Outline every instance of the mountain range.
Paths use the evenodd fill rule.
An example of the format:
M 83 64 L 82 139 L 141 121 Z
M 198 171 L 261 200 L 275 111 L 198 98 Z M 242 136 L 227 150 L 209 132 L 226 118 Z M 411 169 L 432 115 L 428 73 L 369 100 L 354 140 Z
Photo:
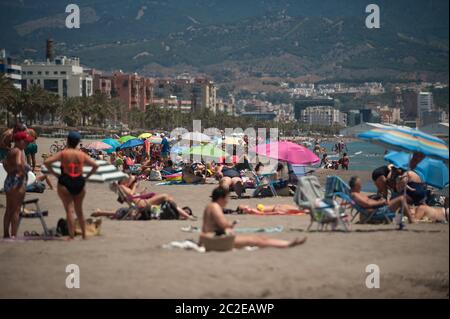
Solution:
M 66 17 L 65 8 L 68 3 L 58 0 L 0 0 L 0 46 L 17 59 L 31 58 L 41 61 L 45 55 L 45 39 L 54 38 L 56 54 L 80 57 L 83 64 L 107 71 L 120 69 L 155 76 L 173 75 L 185 72 L 207 74 L 222 83 L 250 77 L 271 77 L 310 78 L 324 80 L 364 81 L 373 80 L 409 80 L 448 81 L 448 0 L 239 0 L 161 0 L 157 1 L 137 0 L 74 0 L 81 9 L 81 29 L 66 29 L 64 22 Z M 366 5 L 376 3 L 380 7 L 381 29 L 369 29 L 365 27 Z

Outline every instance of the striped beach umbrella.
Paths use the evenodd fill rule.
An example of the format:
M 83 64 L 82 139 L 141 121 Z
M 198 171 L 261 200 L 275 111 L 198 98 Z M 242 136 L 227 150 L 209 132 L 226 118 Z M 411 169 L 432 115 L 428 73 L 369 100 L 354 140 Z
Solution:
M 104 183 L 116 181 L 124 179 L 128 177 L 128 175 L 119 170 L 114 166 L 105 161 L 95 161 L 99 166 L 95 174 L 89 177 L 88 181 L 96 183 Z M 55 162 L 51 165 L 56 174 L 61 174 L 61 162 Z M 85 176 L 91 171 L 91 167 L 87 166 L 83 166 L 83 175 Z M 48 174 L 48 169 L 43 165 L 41 170 L 43 174 Z
M 449 150 L 447 144 L 442 140 L 434 136 L 427 134 L 416 129 L 399 126 L 385 126 L 387 127 L 373 129 L 362 133 L 357 136 L 360 139 L 380 145 L 387 149 L 401 151 L 405 151 L 411 153 L 421 153 L 429 157 L 449 161 Z

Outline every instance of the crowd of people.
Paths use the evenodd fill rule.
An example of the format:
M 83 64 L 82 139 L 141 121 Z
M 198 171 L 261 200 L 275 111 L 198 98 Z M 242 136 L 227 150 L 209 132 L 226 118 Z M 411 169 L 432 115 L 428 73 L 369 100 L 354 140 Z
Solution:
M 254 196 L 264 196 L 273 188 L 281 194 L 286 189 L 288 195 L 294 195 L 297 179 L 289 163 L 278 163 L 273 173 L 269 176 L 263 173 L 265 165 L 260 162 L 253 167 L 246 155 L 241 160 L 235 155 L 208 161 L 184 161 L 180 154 L 171 154 L 171 142 L 164 134 L 160 134 L 160 143 L 150 143 L 146 138 L 137 146 L 129 148 L 118 147 L 108 154 L 104 151 L 95 151 L 82 146 L 80 132 L 70 132 L 67 137 L 66 149 L 46 158 L 43 164 L 48 170 L 48 174 L 56 176 L 58 181 L 56 189 L 66 213 L 69 238 L 75 237 L 75 216 L 81 228 L 82 237 L 86 238 L 85 220 L 83 210 L 83 203 L 86 193 L 85 185 L 88 178 L 97 172 L 98 165 L 96 160 L 106 160 L 119 169 L 127 173 L 129 177 L 111 184 L 111 189 L 118 197 L 118 201 L 127 205 L 115 211 L 99 209 L 94 212 L 93 217 L 106 217 L 117 220 L 131 220 L 172 219 L 193 220 L 197 219 L 189 207 L 180 207 L 172 196 L 139 190 L 139 183 L 143 180 L 171 181 L 176 179 L 180 183 L 201 184 L 211 181 L 218 184 L 212 194 L 212 202 L 205 207 L 200 243 L 207 238 L 229 234 L 235 236 L 234 244 L 236 248 L 247 246 L 286 248 L 296 246 L 305 242 L 306 238 L 287 241 L 256 236 L 233 235 L 234 223 L 230 223 L 225 216 L 230 193 L 234 192 L 241 199 L 249 188 L 255 189 Z M 427 205 L 427 186 L 413 169 L 423 158 L 423 154 L 416 153 L 410 163 L 410 170 L 402 170 L 388 164 L 373 171 L 372 178 L 377 190 L 376 196 L 369 196 L 361 192 L 362 186 L 360 177 L 352 177 L 349 183 L 353 200 L 360 206 L 370 211 L 396 212 L 402 210 L 411 223 L 426 217 L 435 221 L 448 221 L 448 210 Z M 1 159 L 7 175 L 4 185 L 4 191 L 6 195 L 6 208 L 4 218 L 4 238 L 13 238 L 17 236 L 19 213 L 26 194 L 28 172 L 36 171 L 37 133 L 23 125 L 18 125 L 2 134 L 0 142 Z M 253 208 L 241 204 L 236 210 L 237 213 L 274 213 L 285 214 L 306 212 L 293 205 L 277 205 Z M 338 164 L 345 170 L 349 170 L 349 157 L 344 151 Z M 47 175 L 37 176 L 37 182 L 42 183 L 46 182 L 50 188 L 54 187 Z M 325 153 L 322 159 L 321 166 L 325 168 L 330 164 Z M 60 173 L 55 171 L 54 162 L 60 162 Z M 90 167 L 88 174 L 84 173 L 84 167 Z M 345 147 L 340 145 L 338 150 L 343 152 Z M 314 151 L 322 151 L 319 146 Z

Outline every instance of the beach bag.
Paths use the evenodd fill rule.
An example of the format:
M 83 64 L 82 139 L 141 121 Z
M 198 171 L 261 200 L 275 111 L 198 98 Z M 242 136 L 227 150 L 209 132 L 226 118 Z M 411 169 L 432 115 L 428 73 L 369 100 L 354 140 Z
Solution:
M 162 176 L 160 171 L 153 170 L 150 172 L 149 179 L 151 181 L 160 181 L 162 180 Z
M 166 201 L 161 204 L 161 210 L 159 215 L 159 219 L 164 220 L 175 220 L 179 219 L 179 212 L 178 212 L 176 204 L 170 201 Z
M 200 242 L 207 252 L 211 251 L 222 252 L 230 251 L 233 249 L 235 240 L 235 235 L 228 234 L 219 236 L 217 236 L 213 234 L 201 234 L 200 237 Z
M 65 219 L 61 218 L 58 221 L 56 230 L 57 234 L 61 235 L 62 236 L 69 236 L 68 225 L 67 227 L 67 222 Z

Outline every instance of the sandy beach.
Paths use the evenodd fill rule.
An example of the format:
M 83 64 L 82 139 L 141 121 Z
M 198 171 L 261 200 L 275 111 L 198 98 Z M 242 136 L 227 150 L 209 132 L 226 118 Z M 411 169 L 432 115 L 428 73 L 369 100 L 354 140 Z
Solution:
M 203 209 L 215 185 L 184 186 L 158 186 L 144 181 L 141 186 L 157 193 L 169 193 L 175 197 L 179 205 L 191 207 L 200 221 L 119 221 L 103 220 L 102 235 L 84 241 L 77 239 L 71 242 L 47 241 L 0 242 L 0 298 L 448 298 L 449 278 L 449 226 L 441 224 L 422 224 L 408 225 L 404 231 L 396 231 L 394 225 L 352 225 L 352 232 L 306 232 L 310 216 L 229 216 L 230 219 L 240 219 L 239 227 L 260 227 L 283 226 L 284 232 L 269 235 L 277 238 L 290 239 L 307 235 L 307 244 L 295 248 L 283 250 L 271 249 L 245 250 L 222 253 L 202 253 L 172 249 L 162 249 L 162 245 L 176 240 L 197 239 L 198 234 L 182 232 L 180 227 L 192 225 L 200 227 Z M 84 210 L 86 218 L 97 208 L 115 210 L 121 206 L 106 184 L 88 184 Z M 55 191 L 46 190 L 44 194 L 27 194 L 27 198 L 39 198 L 41 206 L 49 211 L 46 224 L 55 228 L 58 219 L 66 215 Z M 279 197 L 260 199 L 231 199 L 230 209 L 240 204 L 255 204 L 293 203 L 292 198 Z M 80 289 L 68 289 L 65 285 L 67 264 L 77 264 L 80 268 Z M 366 267 L 371 263 L 380 267 L 380 289 L 366 288 Z M 24 220 L 19 230 L 20 235 L 27 230 L 41 230 L 38 221 Z M 346 180 L 356 173 L 365 180 L 370 179 L 369 172 L 350 172 L 338 172 Z M 39 142 L 40 154 L 47 151 L 52 140 L 40 138 Z M 3 218 L 5 195 L 0 194 L 0 218 Z M 322 182 L 328 174 L 335 174 L 334 170 L 317 172 Z

